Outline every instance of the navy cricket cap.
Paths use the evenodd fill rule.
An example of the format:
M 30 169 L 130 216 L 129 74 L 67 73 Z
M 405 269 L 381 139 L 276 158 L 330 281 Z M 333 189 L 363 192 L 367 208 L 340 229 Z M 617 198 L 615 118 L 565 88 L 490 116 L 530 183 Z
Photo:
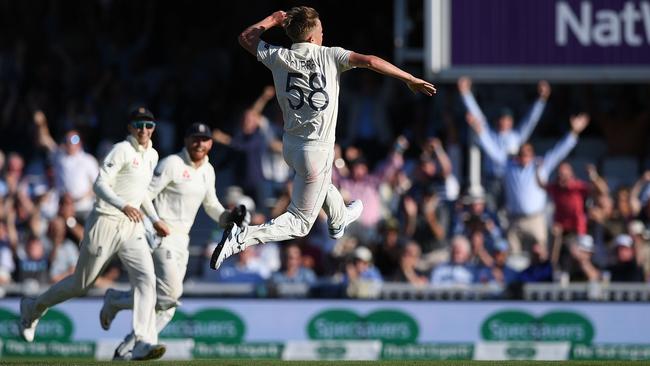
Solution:
M 209 138 L 212 138 L 212 133 L 210 127 L 203 123 L 197 122 L 191 125 L 187 130 L 184 137 L 199 136 L 205 137 Z
M 133 109 L 129 115 L 129 121 L 155 121 L 154 115 L 153 114 L 150 110 L 143 106 L 136 107 L 138 108 Z

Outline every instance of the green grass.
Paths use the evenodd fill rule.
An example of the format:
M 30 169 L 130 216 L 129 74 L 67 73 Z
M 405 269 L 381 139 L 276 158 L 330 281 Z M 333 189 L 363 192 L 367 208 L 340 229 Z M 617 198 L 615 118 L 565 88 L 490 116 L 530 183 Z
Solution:
M 313 366 L 330 366 L 334 365 L 355 366 L 368 366 L 372 365 L 385 366 L 523 366 L 527 365 L 540 366 L 557 366 L 561 365 L 578 366 L 639 366 L 648 362 L 640 361 L 291 361 L 269 360 L 218 360 L 170 361 L 155 361 L 131 363 L 129 364 L 138 365 L 201 366 L 215 365 L 220 366 L 247 366 L 251 365 L 260 366 L 296 366 L 300 365 Z M 0 359 L 0 365 L 28 365 L 32 366 L 82 365 L 86 366 L 116 364 L 110 361 L 94 361 L 79 359 L 52 360 L 48 359 Z

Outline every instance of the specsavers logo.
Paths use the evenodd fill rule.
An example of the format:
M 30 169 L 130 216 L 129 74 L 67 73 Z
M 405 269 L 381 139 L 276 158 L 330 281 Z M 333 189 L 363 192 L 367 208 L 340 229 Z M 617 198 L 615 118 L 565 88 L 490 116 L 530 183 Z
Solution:
M 594 327 L 588 319 L 577 312 L 565 311 L 552 311 L 538 317 L 526 312 L 518 310 L 496 312 L 485 320 L 481 327 L 481 335 L 484 340 L 497 341 L 566 341 L 574 343 L 590 344 L 594 336 Z
M 417 340 L 419 333 L 418 323 L 409 315 L 403 312 L 395 310 L 380 310 L 374 311 L 365 316 L 361 316 L 350 310 L 344 309 L 333 309 L 319 313 L 310 320 L 307 327 L 307 332 L 310 339 L 323 340 L 377 339 L 390 343 L 411 343 Z
M 223 309 L 206 309 L 198 312 L 192 315 L 177 310 L 173 319 L 159 335 L 163 338 L 193 338 L 197 341 L 210 342 L 238 343 L 243 340 L 245 333 L 245 325 L 241 318 L 234 313 Z
M 36 341 L 70 341 L 74 329 L 73 324 L 69 317 L 63 313 L 54 309 L 50 309 L 39 322 L 36 329 L 35 338 Z M 6 309 L 0 308 L 0 339 L 20 339 L 18 323 L 19 321 L 19 315 Z

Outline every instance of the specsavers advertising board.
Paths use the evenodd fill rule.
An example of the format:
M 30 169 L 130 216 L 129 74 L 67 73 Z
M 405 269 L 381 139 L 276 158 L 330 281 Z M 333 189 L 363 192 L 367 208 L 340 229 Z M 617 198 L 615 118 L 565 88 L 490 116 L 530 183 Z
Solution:
M 345 358 L 351 341 L 365 341 L 369 350 L 378 349 L 378 359 L 465 359 L 478 358 L 501 359 L 650 359 L 650 338 L 646 330 L 650 328 L 650 305 L 642 303 L 425 302 L 421 301 L 276 300 L 185 299 L 171 322 L 161 334 L 162 343 L 191 339 L 194 357 L 234 357 L 281 358 L 284 349 L 296 349 L 296 342 L 312 342 L 310 348 L 324 358 Z M 35 343 L 30 346 L 19 340 L 17 326 L 19 299 L 2 299 L 0 303 L 0 333 L 3 355 L 36 354 L 70 356 L 94 355 L 99 343 L 106 341 L 116 342 L 130 331 L 130 311 L 119 312 L 109 331 L 103 331 L 99 324 L 99 313 L 102 304 L 100 299 L 78 299 L 61 304 L 50 310 L 38 325 Z

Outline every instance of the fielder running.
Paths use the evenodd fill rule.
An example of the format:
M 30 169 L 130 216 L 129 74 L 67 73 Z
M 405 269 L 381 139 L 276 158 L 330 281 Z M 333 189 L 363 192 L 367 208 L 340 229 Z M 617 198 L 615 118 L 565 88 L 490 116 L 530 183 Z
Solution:
M 156 329 L 159 333 L 172 319 L 183 289 L 183 283 L 188 261 L 189 232 L 194 222 L 198 209 L 202 205 L 209 216 L 224 227 L 229 221 L 241 225 L 245 218 L 246 212 L 239 207 L 230 212 L 226 211 L 216 196 L 215 185 L 215 172 L 207 157 L 212 145 L 212 132 L 206 124 L 194 123 L 187 131 L 185 137 L 185 149 L 162 160 L 155 170 L 148 194 L 152 198 L 159 217 L 149 217 L 154 222 L 161 220 L 170 228 L 170 234 L 162 239 L 152 252 L 156 278 L 157 301 L 156 306 Z M 120 291 L 109 289 L 104 298 L 104 305 L 100 313 L 101 328 L 108 330 L 116 314 L 123 309 L 131 309 L 134 305 L 134 299 L 131 291 Z M 114 360 L 127 360 L 131 358 L 131 350 L 134 344 L 134 336 L 131 332 L 114 352 Z
M 283 113 L 284 124 L 283 153 L 286 163 L 295 170 L 295 175 L 291 201 L 287 212 L 262 225 L 244 227 L 230 226 L 215 249 L 210 262 L 211 268 L 218 269 L 224 259 L 250 246 L 271 241 L 281 241 L 307 235 L 322 207 L 327 215 L 330 237 L 341 238 L 346 226 L 360 216 L 364 205 L 359 201 L 354 201 L 346 207 L 340 194 L 331 182 L 331 169 L 333 161 L 340 73 L 355 67 L 363 67 L 402 80 L 413 91 L 430 96 L 436 92 L 434 85 L 415 77 L 377 56 L 359 54 L 339 47 L 322 47 L 323 29 L 317 12 L 311 7 L 293 7 L 289 12 L 278 11 L 244 30 L 239 37 L 240 45 L 272 71 L 278 102 Z M 275 26 L 282 26 L 293 43 L 290 50 L 266 43 L 259 38 L 264 31 Z
M 84 295 L 113 256 L 117 254 L 126 269 L 133 289 L 134 307 L 132 325 L 136 341 L 133 353 L 133 359 L 143 360 L 160 358 L 166 350 L 164 345 L 159 345 L 155 325 L 155 277 L 154 266 L 145 237 L 142 214 L 138 208 L 142 205 L 152 215 L 153 206 L 151 202 L 143 201 L 158 160 L 158 153 L 152 148 L 151 137 L 155 128 L 154 115 L 143 106 L 131 112 L 127 139 L 115 145 L 106 157 L 94 185 L 94 192 L 98 198 L 85 226 L 85 234 L 80 247 L 80 253 L 74 273 L 57 283 L 37 298 L 22 298 L 20 308 L 21 312 L 20 325 L 21 336 L 28 342 L 32 342 L 38 321 L 49 308 L 71 298 Z M 153 226 L 162 237 L 170 232 L 162 221 L 157 221 Z

